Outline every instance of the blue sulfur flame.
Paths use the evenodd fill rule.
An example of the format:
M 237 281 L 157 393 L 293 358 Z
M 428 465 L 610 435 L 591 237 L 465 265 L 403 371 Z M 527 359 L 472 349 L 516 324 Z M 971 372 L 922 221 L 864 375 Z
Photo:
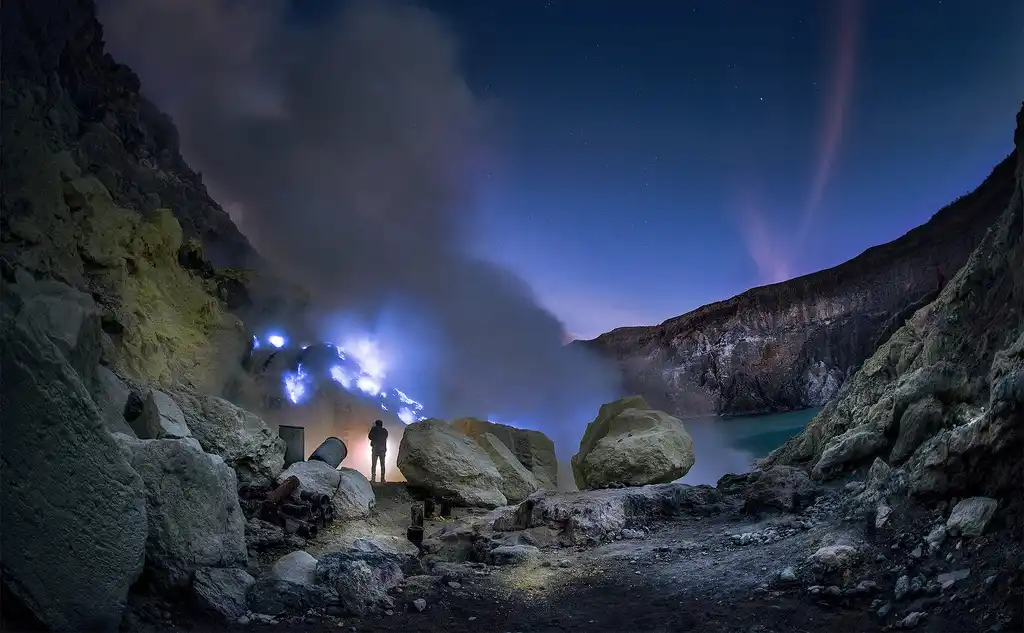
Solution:
M 349 391 L 357 391 L 376 400 L 383 411 L 394 412 L 403 423 L 407 424 L 427 418 L 422 415 L 423 405 L 397 388 L 386 388 L 384 384 L 385 373 L 384 364 L 376 347 L 371 340 L 365 338 L 343 345 L 333 346 L 338 356 L 339 364 L 331 366 L 329 372 L 331 379 Z M 300 405 L 315 392 L 315 378 L 299 364 L 294 372 L 286 372 L 283 377 L 284 390 L 290 402 Z M 266 336 L 266 341 L 272 346 L 279 349 L 286 345 L 287 339 L 278 333 Z M 259 348 L 260 340 L 254 336 L 254 350 Z

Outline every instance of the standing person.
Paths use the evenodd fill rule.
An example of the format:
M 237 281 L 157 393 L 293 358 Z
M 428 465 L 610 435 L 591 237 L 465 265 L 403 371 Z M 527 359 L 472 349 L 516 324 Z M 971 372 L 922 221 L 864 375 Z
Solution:
M 377 419 L 367 435 L 371 446 L 371 482 L 375 481 L 377 461 L 380 461 L 381 478 L 380 483 L 385 483 L 385 457 L 387 446 L 388 431 L 384 428 L 382 420 Z

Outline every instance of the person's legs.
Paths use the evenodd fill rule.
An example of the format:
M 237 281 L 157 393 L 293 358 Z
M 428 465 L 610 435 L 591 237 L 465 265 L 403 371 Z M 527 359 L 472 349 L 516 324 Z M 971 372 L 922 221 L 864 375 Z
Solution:
M 377 462 L 380 461 L 380 465 L 381 475 L 380 482 L 385 483 L 385 473 L 384 458 L 385 454 L 382 452 L 372 452 L 371 479 L 372 483 L 376 477 Z

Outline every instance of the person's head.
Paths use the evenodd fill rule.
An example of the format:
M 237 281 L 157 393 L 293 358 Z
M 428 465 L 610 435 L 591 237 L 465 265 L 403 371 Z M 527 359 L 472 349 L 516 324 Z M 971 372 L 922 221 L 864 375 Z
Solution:
M 374 424 L 378 427 L 382 427 L 383 425 L 383 424 L 382 420 L 378 420 L 380 419 L 376 420 Z

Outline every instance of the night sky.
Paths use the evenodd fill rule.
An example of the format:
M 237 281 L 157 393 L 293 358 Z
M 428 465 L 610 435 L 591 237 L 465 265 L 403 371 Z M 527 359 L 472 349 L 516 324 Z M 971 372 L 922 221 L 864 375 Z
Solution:
M 1024 92 L 1024 3 L 1017 0 L 879 0 L 874 2 L 650 1 L 624 2 L 610 0 L 517 2 L 423 2 L 446 19 L 460 40 L 469 85 L 487 102 L 495 150 L 494 169 L 484 178 L 479 251 L 522 275 L 571 333 L 588 338 L 621 325 L 652 324 L 752 287 L 833 266 L 923 223 L 942 206 L 974 188 L 1011 149 L 1013 118 Z

